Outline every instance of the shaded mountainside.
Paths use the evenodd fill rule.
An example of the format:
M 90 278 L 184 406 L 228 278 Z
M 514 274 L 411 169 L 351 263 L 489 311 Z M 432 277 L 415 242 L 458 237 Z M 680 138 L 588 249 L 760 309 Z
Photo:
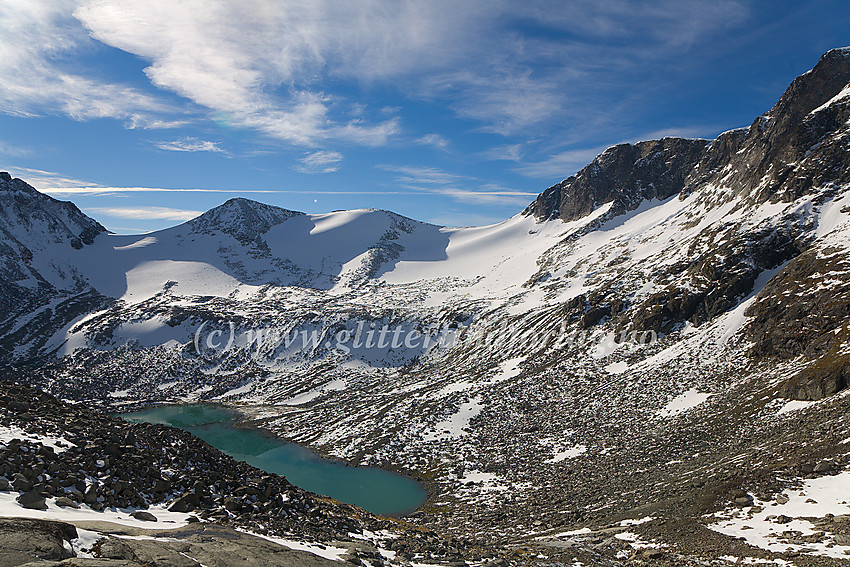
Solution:
M 101 225 L 81 212 L 73 203 L 56 200 L 35 190 L 31 185 L 4 172 L 0 174 L 0 334 L 6 338 L 1 349 L 6 357 L 27 353 L 17 350 L 17 346 L 30 343 L 42 348 L 52 332 L 108 301 L 93 290 L 74 264 L 74 253 L 92 244 L 97 236 L 106 232 Z
M 181 226 L 142 236 L 99 234 L 85 244 L 81 219 L 62 241 L 63 292 L 6 321 L 0 332 L 0 360 L 15 369 L 17 379 L 66 397 L 112 408 L 161 401 L 213 400 L 236 404 L 248 423 L 355 464 L 383 466 L 423 477 L 437 496 L 408 520 L 489 546 L 529 546 L 529 554 L 608 565 L 651 547 L 684 564 L 734 549 L 735 557 L 834 565 L 846 533 L 821 509 L 800 508 L 782 491 L 818 489 L 819 483 L 843 483 L 850 429 L 845 421 L 850 363 L 850 48 L 827 52 L 813 69 L 795 80 L 768 113 L 711 141 L 670 138 L 611 147 L 575 175 L 546 190 L 523 212 L 495 226 L 440 228 L 383 211 L 363 210 L 307 215 L 236 198 Z M 737 514 L 757 516 L 748 502 L 781 510 L 802 536 L 731 531 Z M 15 247 L 0 285 L 17 287 L 29 264 Z M 646 517 L 632 540 L 610 536 Z M 583 526 L 594 532 L 579 541 L 570 533 Z
M 79 284 L 67 266 L 60 263 L 66 254 L 62 254 L 65 248 L 76 250 L 92 243 L 96 236 L 106 231 L 102 226 L 82 213 L 73 203 L 59 201 L 40 193 L 21 179 L 12 179 L 8 173 L 2 172 L 0 176 L 0 232 L 3 264 L 0 268 L 3 282 L 29 288 L 41 286 L 51 286 L 61 289 L 72 289 Z

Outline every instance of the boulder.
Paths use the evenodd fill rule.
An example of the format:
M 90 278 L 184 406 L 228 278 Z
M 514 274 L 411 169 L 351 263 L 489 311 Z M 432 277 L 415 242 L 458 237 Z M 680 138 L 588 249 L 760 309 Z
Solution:
M 55 499 L 55 504 L 60 507 L 68 507 L 77 509 L 80 506 L 70 498 L 62 496 Z
M 173 512 L 177 512 L 181 513 L 190 512 L 194 510 L 195 506 L 191 504 L 185 498 L 181 497 L 176 499 L 169 505 L 168 510 Z
M 41 493 L 33 491 L 28 491 L 20 495 L 16 499 L 21 506 L 28 509 L 47 510 L 47 506 L 45 500 L 45 498 Z
M 58 561 L 74 556 L 66 542 L 78 538 L 75 527 L 67 523 L 34 519 L 12 518 L 0 518 L 0 565 L 18 565 L 36 561 L 36 557 L 43 561 Z
M 132 513 L 131 512 L 130 516 L 139 520 L 144 521 L 157 522 L 157 518 L 152 514 L 148 512 L 144 511 L 136 511 Z
M 14 477 L 12 481 L 12 485 L 14 489 L 20 492 L 26 492 L 32 490 L 33 484 L 27 477 L 20 473 L 17 473 Z

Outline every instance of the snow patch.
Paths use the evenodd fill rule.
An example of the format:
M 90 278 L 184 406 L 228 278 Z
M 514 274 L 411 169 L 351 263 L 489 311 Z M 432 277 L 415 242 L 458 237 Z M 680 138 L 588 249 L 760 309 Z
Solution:
M 346 382 L 341 379 L 336 379 L 319 387 L 292 397 L 279 403 L 279 405 L 294 406 L 302 405 L 314 400 L 315 399 L 330 391 L 343 391 L 346 387 Z
M 665 417 L 672 417 L 695 407 L 701 404 L 714 394 L 699 392 L 696 388 L 692 388 L 669 401 L 659 413 Z
M 780 415 L 800 410 L 805 409 L 817 403 L 816 401 L 791 400 L 787 402 L 777 411 L 777 415 Z
M 799 489 L 787 489 L 783 493 L 788 499 L 787 503 L 755 501 L 757 508 L 729 509 L 716 513 L 717 522 L 708 526 L 712 530 L 734 537 L 745 539 L 751 545 L 777 553 L 790 552 L 806 553 L 837 558 L 846 558 L 845 550 L 850 550 L 850 546 L 834 544 L 832 534 L 827 533 L 823 541 L 808 541 L 803 544 L 789 540 L 790 535 L 784 532 L 799 532 L 799 537 L 806 537 L 824 531 L 811 523 L 810 518 L 823 518 L 826 514 L 843 515 L 850 513 L 850 470 L 839 474 L 806 480 Z M 780 523 L 776 520 L 781 515 L 791 520 Z
M 15 426 L 6 426 L 0 425 L 0 443 L 7 444 L 14 439 L 24 440 L 41 444 L 47 447 L 51 447 L 57 453 L 67 450 L 71 446 L 75 446 L 71 442 L 61 436 L 41 435 L 27 432 L 24 430 Z
M 0 517 L 21 517 L 70 522 L 85 521 L 97 521 L 110 522 L 125 526 L 141 528 L 150 530 L 169 529 L 186 525 L 190 514 L 167 511 L 165 503 L 152 506 L 145 510 L 158 518 L 157 523 L 139 520 L 129 515 L 137 509 L 133 508 L 109 508 L 102 511 L 96 511 L 83 504 L 79 509 L 56 506 L 53 498 L 46 499 L 47 510 L 38 510 L 23 508 L 16 500 L 18 492 L 0 492 Z
M 543 462 L 550 463 L 556 463 L 575 458 L 587 452 L 587 447 L 584 445 L 577 445 L 561 450 L 555 453 L 554 456 Z

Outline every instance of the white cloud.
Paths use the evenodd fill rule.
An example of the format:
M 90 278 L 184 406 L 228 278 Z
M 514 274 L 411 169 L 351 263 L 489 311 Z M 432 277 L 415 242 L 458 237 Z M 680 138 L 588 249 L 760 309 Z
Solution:
M 444 171 L 434 167 L 405 166 L 387 165 L 379 165 L 378 168 L 399 174 L 396 179 L 399 183 L 408 184 L 443 184 L 456 183 L 461 180 L 473 179 L 473 178 Z
M 28 183 L 39 190 L 43 187 L 49 187 L 54 186 L 58 188 L 77 189 L 82 189 L 94 185 L 92 183 L 74 178 L 68 177 L 58 173 L 36 169 L 12 166 L 2 168 L 13 176 L 21 178 Z
M 493 147 L 486 150 L 479 155 L 484 159 L 495 161 L 520 161 L 523 154 L 523 148 L 522 144 L 508 144 Z
M 103 215 L 127 219 L 148 220 L 160 220 L 183 221 L 189 220 L 203 214 L 203 211 L 188 210 L 165 207 L 151 206 L 140 206 L 136 207 L 91 207 L 83 209 L 86 213 L 93 215 Z
M 309 154 L 300 159 L 301 165 L 294 167 L 298 172 L 314 174 L 335 172 L 340 169 L 343 155 L 337 152 L 327 151 L 320 150 Z
M 598 146 L 600 147 L 569 150 L 557 153 L 542 161 L 523 164 L 515 169 L 519 172 L 530 177 L 545 178 L 557 178 L 559 181 L 574 174 L 589 163 L 609 146 Z
M 460 202 L 468 203 L 513 206 L 524 205 L 537 196 L 537 193 L 509 189 L 493 183 L 481 183 L 477 178 L 444 171 L 440 169 L 431 167 L 383 165 L 379 168 L 398 174 L 394 180 L 402 186 L 415 192 L 438 194 L 448 196 Z
M 170 151 L 193 152 L 224 152 L 224 150 L 218 146 L 218 143 L 191 137 L 185 137 L 178 140 L 170 141 L 156 142 L 155 145 L 160 149 Z
M 610 119 L 622 97 L 636 96 L 658 86 L 663 77 L 653 76 L 646 71 L 663 66 L 667 72 L 673 71 L 670 61 L 690 62 L 681 56 L 693 45 L 743 23 L 749 13 L 741 1 L 727 0 L 707 3 L 696 0 L 660 0 L 653 2 L 630 2 L 626 0 L 573 0 L 568 3 L 543 0 L 529 0 L 521 3 L 495 0 L 481 3 L 488 8 L 486 13 L 467 12 L 475 18 L 463 22 L 464 32 L 446 44 L 461 55 L 451 63 L 433 65 L 431 72 L 412 82 L 408 94 L 447 99 L 459 115 L 479 122 L 483 131 L 505 134 L 557 126 L 587 132 L 601 119 Z M 530 25 L 551 32 L 532 36 L 525 31 Z M 599 107 L 606 108 L 605 115 L 599 117 Z
M 504 205 L 513 206 L 524 206 L 537 197 L 538 193 L 513 190 L 490 184 L 477 188 L 440 187 L 423 189 L 423 191 L 445 195 L 451 197 L 460 202 L 475 204 Z
M 331 113 L 342 103 L 312 86 L 325 64 L 327 52 L 349 47 L 335 43 L 355 41 L 352 35 L 363 31 L 362 27 L 347 33 L 346 15 L 365 17 L 361 10 L 349 4 L 278 2 L 260 0 L 228 1 L 223 0 L 176 2 L 161 0 L 131 3 L 100 0 L 84 2 L 73 12 L 95 39 L 138 56 L 151 63 L 144 71 L 155 86 L 173 92 L 225 117 L 226 122 L 257 129 L 269 135 L 295 143 L 311 145 L 322 139 L 343 139 L 366 145 L 381 145 L 399 130 L 397 118 L 368 125 L 360 118 L 343 120 Z
M 437 100 L 479 124 L 481 130 L 505 134 L 562 123 L 577 131 L 597 119 L 586 103 L 607 104 L 598 97 L 613 85 L 656 81 L 640 71 L 654 62 L 676 60 L 691 46 L 743 22 L 748 12 L 740 1 L 658 0 L 654 2 L 631 2 L 624 0 L 575 0 L 570 2 L 491 0 L 405 0 L 310 0 L 148 0 L 141 2 L 105 0 L 0 0 L 0 102 L 5 113 L 26 115 L 60 111 L 80 120 L 107 116 L 124 120 L 130 127 L 153 128 L 175 127 L 201 107 L 222 124 L 251 128 L 295 144 L 317 146 L 330 139 L 372 146 L 385 144 L 401 130 L 399 118 L 368 107 L 330 90 L 338 84 L 398 89 L 410 98 Z M 135 55 L 148 64 L 144 71 L 153 86 L 195 103 L 176 109 L 164 103 L 164 97 L 100 79 L 96 70 L 81 70 L 72 55 L 95 48 L 97 41 Z M 552 33 L 528 35 L 528 27 L 544 28 Z
M 21 177 L 41 192 L 57 197 L 65 197 L 73 195 L 85 195 L 89 196 L 112 195 L 127 193 L 159 193 L 163 192 L 186 193 L 260 194 L 297 194 L 320 195 L 412 195 L 411 191 L 358 191 L 336 190 L 301 190 L 249 189 L 237 188 L 231 189 L 197 188 L 134 187 L 120 187 L 100 185 L 89 181 L 68 177 L 58 173 L 35 169 L 19 167 L 0 167 L 0 170 L 10 172 L 13 176 Z
M 69 0 L 0 0 L 0 13 L 4 14 L 0 22 L 0 110 L 8 115 L 29 116 L 52 112 L 61 112 L 79 121 L 105 117 L 130 120 L 155 113 L 166 113 L 173 109 L 157 98 L 130 87 L 79 74 L 65 58 L 70 54 L 91 49 L 94 43 L 71 14 L 77 2 Z
M 165 120 L 153 118 L 137 114 L 135 114 L 130 117 L 125 126 L 129 129 L 169 129 L 178 128 L 189 124 L 189 120 Z
M 54 186 L 47 183 L 41 183 L 35 177 L 28 177 L 26 180 L 40 191 L 52 196 L 61 197 L 72 195 L 81 195 L 100 196 L 127 193 L 161 193 L 165 192 L 184 193 L 204 193 L 251 194 L 269 194 L 284 193 L 288 191 L 264 190 L 192 188 L 137 187 L 92 185 L 72 186 Z
M 8 143 L 0 140 L 0 154 L 17 157 L 31 154 L 33 151 L 28 148 L 14 144 Z
M 449 146 L 449 141 L 441 135 L 435 133 L 431 133 L 421 137 L 416 140 L 416 143 L 423 145 L 430 145 L 442 150 L 447 150 Z

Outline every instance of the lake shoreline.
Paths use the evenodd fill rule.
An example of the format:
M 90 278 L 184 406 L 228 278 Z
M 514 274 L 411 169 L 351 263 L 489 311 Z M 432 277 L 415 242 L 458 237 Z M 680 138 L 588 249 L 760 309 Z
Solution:
M 291 478 L 291 474 L 266 469 L 262 465 L 234 454 L 233 458 L 244 461 L 270 473 L 279 474 L 295 485 L 318 496 L 357 506 L 384 517 L 400 520 L 413 515 L 423 513 L 423 509 L 433 502 L 436 495 L 435 485 L 422 477 L 418 472 L 404 470 L 387 464 L 375 465 L 361 465 L 327 453 L 314 447 L 283 437 L 263 424 L 263 420 L 252 416 L 253 410 L 268 410 L 271 406 L 202 401 L 180 402 L 165 401 L 143 404 L 132 404 L 132 410 L 115 414 L 124 419 L 134 414 L 141 415 L 147 412 L 172 408 L 188 409 L 194 407 L 205 407 L 219 409 L 227 412 L 229 419 L 225 420 L 218 419 L 190 424 L 171 423 L 158 419 L 154 422 L 186 431 L 212 446 L 229 454 L 232 452 L 202 437 L 197 430 L 215 425 L 225 426 L 233 430 L 259 435 L 268 440 L 281 444 L 274 449 L 283 449 L 288 446 L 295 447 L 311 456 L 314 461 L 333 467 L 340 467 L 352 471 L 365 471 L 372 470 L 388 473 L 406 481 L 411 481 L 424 493 L 420 502 L 413 508 L 406 508 L 402 511 L 388 513 L 369 509 L 369 505 L 348 502 L 335 496 L 316 491 Z M 143 418 L 139 420 L 151 423 Z

